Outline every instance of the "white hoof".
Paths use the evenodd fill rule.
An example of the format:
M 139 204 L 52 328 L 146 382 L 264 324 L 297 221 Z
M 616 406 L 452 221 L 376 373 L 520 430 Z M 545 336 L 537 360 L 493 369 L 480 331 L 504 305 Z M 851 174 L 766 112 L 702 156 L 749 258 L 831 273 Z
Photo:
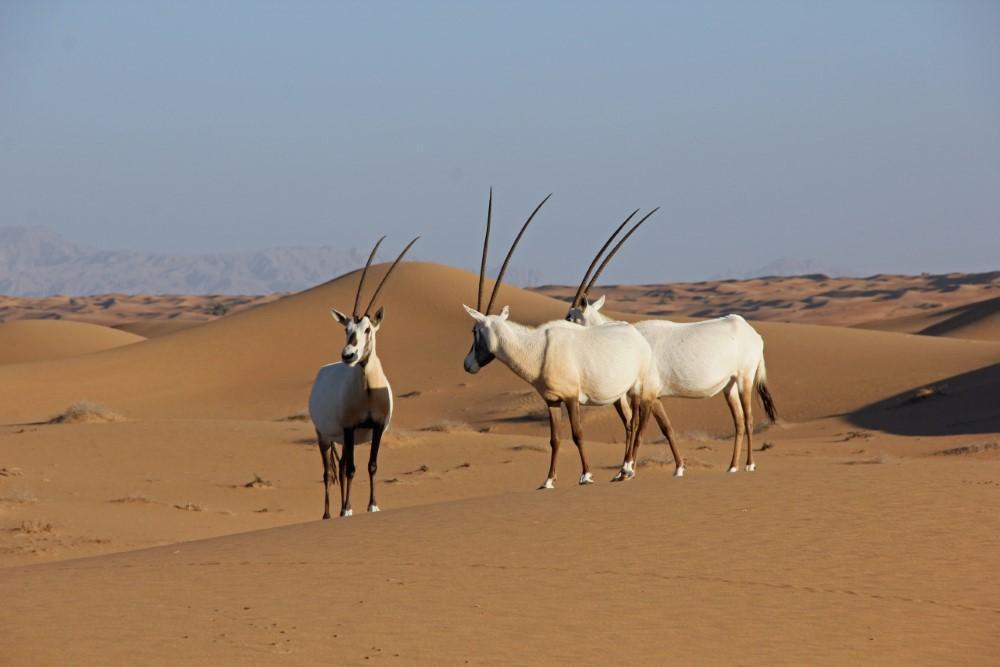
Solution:
M 353 513 L 352 509 L 348 509 L 344 510 L 341 510 L 340 516 L 343 517 L 350 517 L 354 514 Z
M 623 470 L 619 470 L 617 474 L 613 477 L 611 481 L 614 482 L 619 482 L 624 480 L 625 478 L 625 471 Z
M 680 466 L 676 468 L 673 476 L 676 477 L 683 477 L 685 472 L 685 468 L 682 466 Z
M 746 466 L 745 469 L 748 472 L 754 472 L 756 468 L 755 462 Z
M 379 512 L 380 508 L 376 505 L 373 504 L 368 506 L 368 510 L 366 510 L 370 513 Z
M 579 484 L 582 485 L 593 484 L 592 474 L 589 472 L 586 473 L 582 474 L 579 480 Z
M 728 470 L 729 473 L 734 473 L 738 472 L 738 468 L 735 466 L 731 466 Z
M 553 478 L 547 478 L 539 488 L 539 490 L 550 489 L 554 489 L 555 487 Z

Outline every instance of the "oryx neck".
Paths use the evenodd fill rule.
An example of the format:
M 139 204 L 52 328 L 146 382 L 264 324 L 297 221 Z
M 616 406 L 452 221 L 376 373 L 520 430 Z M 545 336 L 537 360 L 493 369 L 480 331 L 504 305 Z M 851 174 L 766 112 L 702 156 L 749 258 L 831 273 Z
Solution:
M 496 322 L 494 329 L 497 341 L 496 356 L 516 374 L 527 381 L 532 382 L 540 375 L 544 348 L 545 332 L 539 329 L 504 320 Z

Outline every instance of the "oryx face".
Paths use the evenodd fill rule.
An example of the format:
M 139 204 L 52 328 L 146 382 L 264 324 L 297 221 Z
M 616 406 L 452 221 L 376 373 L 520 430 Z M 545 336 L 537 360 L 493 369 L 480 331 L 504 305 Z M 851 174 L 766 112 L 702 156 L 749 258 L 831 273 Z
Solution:
M 354 366 L 360 363 L 364 365 L 375 349 L 375 336 L 382 322 L 384 314 L 384 308 L 380 308 L 374 316 L 363 315 L 357 318 L 347 316 L 332 308 L 331 311 L 332 315 L 345 329 L 347 339 L 341 353 L 341 360 L 348 366 Z
M 473 337 L 472 346 L 464 361 L 464 369 L 471 374 L 475 374 L 482 368 L 494 360 L 497 346 L 497 339 L 494 327 L 497 323 L 507 319 L 510 310 L 505 306 L 499 315 L 487 316 L 467 306 L 463 306 L 475 321 L 472 331 Z
M 579 305 L 571 307 L 568 312 L 566 319 L 571 322 L 585 326 L 594 326 L 603 323 L 604 317 L 599 312 L 605 302 L 605 296 L 603 295 L 596 301 L 592 303 L 588 300 L 587 296 L 583 295 L 580 300 Z

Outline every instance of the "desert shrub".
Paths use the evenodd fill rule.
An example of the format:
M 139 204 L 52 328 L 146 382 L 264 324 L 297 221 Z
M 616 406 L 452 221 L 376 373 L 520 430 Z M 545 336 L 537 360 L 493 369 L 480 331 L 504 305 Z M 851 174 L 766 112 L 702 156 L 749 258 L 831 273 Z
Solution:
M 119 414 L 100 404 L 88 401 L 80 401 L 71 405 L 62 413 L 52 418 L 49 423 L 56 424 L 81 423 L 104 423 L 125 421 L 124 417 Z

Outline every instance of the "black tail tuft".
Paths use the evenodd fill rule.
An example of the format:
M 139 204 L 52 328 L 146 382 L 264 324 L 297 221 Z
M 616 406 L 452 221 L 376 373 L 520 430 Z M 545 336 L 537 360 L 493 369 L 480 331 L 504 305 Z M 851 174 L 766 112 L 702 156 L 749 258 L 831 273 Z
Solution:
M 757 385 L 757 390 L 764 408 L 770 420 L 773 422 L 777 422 L 777 413 L 773 398 L 764 382 L 759 382 Z

